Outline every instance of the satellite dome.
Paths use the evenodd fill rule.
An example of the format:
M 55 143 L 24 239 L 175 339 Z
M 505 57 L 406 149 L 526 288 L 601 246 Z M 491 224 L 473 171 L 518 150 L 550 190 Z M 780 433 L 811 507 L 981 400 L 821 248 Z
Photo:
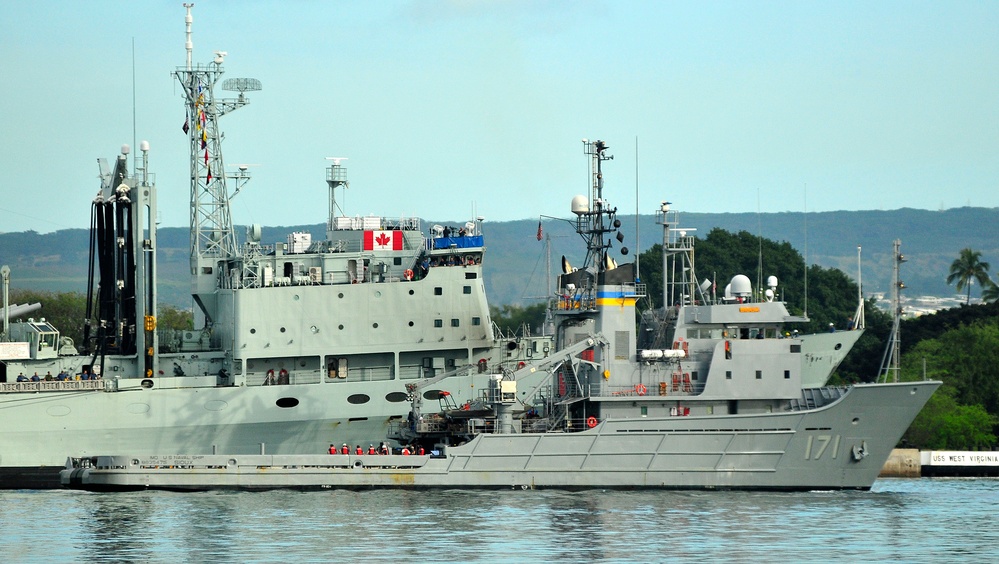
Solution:
M 736 297 L 750 297 L 752 293 L 752 288 L 750 279 L 745 275 L 740 274 L 733 277 L 730 283 L 732 295 Z
M 578 215 L 588 213 L 589 209 L 587 197 L 582 195 L 578 195 L 572 198 L 571 205 L 571 212 Z

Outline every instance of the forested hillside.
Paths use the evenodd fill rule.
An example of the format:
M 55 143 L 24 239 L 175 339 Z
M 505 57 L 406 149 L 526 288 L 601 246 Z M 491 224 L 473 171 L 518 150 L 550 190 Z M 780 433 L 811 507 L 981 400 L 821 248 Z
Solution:
M 855 280 L 858 245 L 862 247 L 864 293 L 887 292 L 891 275 L 891 241 L 902 239 L 902 249 L 908 260 L 902 274 L 910 296 L 923 295 L 949 296 L 956 290 L 945 282 L 949 267 L 961 249 L 969 247 L 982 252 L 983 259 L 999 266 L 999 241 L 987 226 L 999 225 L 999 208 L 960 208 L 942 211 L 906 209 L 883 211 L 837 212 L 803 213 L 681 214 L 682 224 L 703 238 L 713 227 L 787 243 L 803 255 L 809 264 L 839 269 Z M 11 287 L 55 291 L 85 291 L 89 237 L 85 230 L 66 230 L 43 234 L 29 232 L 0 234 L 0 263 L 11 266 Z M 490 303 L 495 305 L 535 303 L 529 298 L 546 294 L 545 241 L 537 241 L 538 219 L 485 224 L 487 253 L 484 265 Z M 162 227 L 158 232 L 158 266 L 161 301 L 183 307 L 190 307 L 188 272 L 188 229 Z M 542 230 L 551 243 L 552 268 L 557 268 L 562 254 L 579 264 L 582 246 L 569 221 L 544 219 Z M 638 250 L 644 251 L 663 238 L 653 215 L 640 216 L 641 240 L 636 243 L 635 216 L 621 216 L 628 256 L 616 256 L 619 263 L 631 261 Z M 263 242 L 285 241 L 288 233 L 295 230 L 312 232 L 313 238 L 325 238 L 325 225 L 313 225 L 263 228 Z M 770 275 L 771 257 L 763 255 L 764 275 Z M 796 273 L 779 274 L 784 281 Z M 436 221 L 425 221 L 427 229 Z

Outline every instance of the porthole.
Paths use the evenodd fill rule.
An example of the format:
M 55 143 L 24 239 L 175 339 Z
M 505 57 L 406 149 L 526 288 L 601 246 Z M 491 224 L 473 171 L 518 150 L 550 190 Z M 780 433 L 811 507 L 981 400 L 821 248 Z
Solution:
M 413 321 L 409 321 L 408 324 L 409 327 L 413 327 L 414 326 L 414 322 Z
M 855 418 L 857 417 L 853 418 L 851 422 L 853 425 L 857 425 L 859 422 L 859 418 Z
M 344 296 L 344 294 L 342 293 L 338 293 L 338 298 L 342 299 Z
M 373 323 L 372 326 L 373 328 L 377 329 L 378 327 L 378 323 Z
M 298 301 L 300 300 L 300 296 L 296 294 L 297 295 L 293 295 L 293 299 L 294 301 Z
M 370 397 L 365 394 L 353 394 L 347 398 L 348 403 L 355 404 L 362 404 L 366 403 L 370 401 Z
M 414 290 L 410 289 L 408 293 L 410 294 L 408 295 L 413 295 L 415 294 Z
M 377 298 L 381 297 L 381 293 L 380 291 L 376 291 L 374 294 L 375 297 Z
M 408 397 L 406 393 L 400 392 L 391 392 L 385 396 L 386 401 L 394 403 L 398 403 L 407 401 Z
M 282 333 L 286 332 L 286 328 L 285 327 L 281 327 L 280 330 L 281 334 Z
M 249 334 L 254 334 L 256 333 L 256 329 L 255 328 L 251 328 L 249 332 L 251 333 Z
M 341 323 L 339 326 L 338 324 L 338 329 L 341 330 L 345 329 L 344 328 L 344 327 Z
M 841 343 L 837 343 L 834 348 L 834 350 L 839 350 L 842 348 L 842 344 Z
M 299 404 L 299 400 L 297 398 L 289 397 L 283 397 L 285 398 L 280 398 L 276 401 L 276 405 L 281 408 L 291 408 L 295 407 Z

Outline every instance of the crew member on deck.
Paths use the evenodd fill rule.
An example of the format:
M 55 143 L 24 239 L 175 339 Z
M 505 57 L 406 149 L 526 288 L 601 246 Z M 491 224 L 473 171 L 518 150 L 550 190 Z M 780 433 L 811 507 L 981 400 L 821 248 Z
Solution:
M 364 451 L 360 445 L 356 445 L 355 454 L 358 455 L 363 455 L 364 453 Z
M 28 380 L 28 378 L 22 373 L 21 372 L 18 376 L 16 381 L 19 382 L 27 382 Z
M 369 444 L 369 448 L 367 454 L 371 455 L 375 455 L 378 454 L 377 451 L 373 445 L 374 444 Z
M 329 453 L 330 455 L 334 455 L 337 454 L 337 449 L 335 445 L 336 444 L 330 444 L 329 449 Z
M 347 455 L 348 453 L 349 455 L 349 448 L 347 444 L 345 443 L 344 443 L 341 448 L 341 454 Z

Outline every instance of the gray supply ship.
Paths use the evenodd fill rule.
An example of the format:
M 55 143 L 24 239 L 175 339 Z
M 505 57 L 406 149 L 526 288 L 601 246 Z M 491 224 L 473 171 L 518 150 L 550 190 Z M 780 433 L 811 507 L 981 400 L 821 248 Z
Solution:
M 259 81 L 243 78 L 222 80 L 225 52 L 218 52 L 206 66 L 193 64 L 192 17 L 187 9 L 186 64 L 175 71 L 184 102 L 190 159 L 190 235 L 191 293 L 195 302 L 196 330 L 168 334 L 157 331 L 157 190 L 146 142 L 134 156 L 126 146 L 112 163 L 100 162 L 101 185 L 92 203 L 92 256 L 85 341 L 76 345 L 42 318 L 7 322 L 38 311 L 40 304 L 7 305 L 0 350 L 0 488 L 55 487 L 67 456 L 122 452 L 146 455 L 167 452 L 191 452 L 214 445 L 223 453 L 257 452 L 262 442 L 275 456 L 324 452 L 329 441 L 354 444 L 385 436 L 410 411 L 408 385 L 452 372 L 448 385 L 456 405 L 479 399 L 496 370 L 510 370 L 554 351 L 552 337 L 503 336 L 491 321 L 483 278 L 485 247 L 482 218 L 474 218 L 458 226 L 425 225 L 420 219 L 347 215 L 336 200 L 348 182 L 343 161 L 335 158 L 326 173 L 329 207 L 325 239 L 314 241 L 308 233 L 290 233 L 283 242 L 263 242 L 260 228 L 252 225 L 241 240 L 230 217 L 230 202 L 250 178 L 245 166 L 227 174 L 222 154 L 221 117 L 249 103 L 248 94 L 260 88 Z M 860 330 L 803 336 L 799 361 L 804 387 L 821 386 L 853 345 Z M 535 387 L 545 375 L 539 374 L 519 383 L 524 390 Z M 3 269 L 4 294 L 15 273 Z M 773 318 L 771 331 L 786 320 Z
M 208 454 L 130 454 L 69 457 L 61 474 L 63 485 L 89 489 L 339 488 L 392 487 L 635 488 L 808 490 L 813 489 L 870 489 L 891 451 L 940 382 L 932 381 L 814 388 L 803 383 L 802 340 L 781 330 L 784 323 L 798 321 L 779 300 L 775 278 L 766 292 L 754 291 L 746 277 L 738 274 L 719 297 L 695 278 L 693 237 L 680 225 L 678 215 L 665 201 L 657 212 L 664 232 L 664 313 L 637 322 L 635 302 L 646 295 L 634 263 L 618 265 L 610 253 L 619 223 L 603 192 L 602 162 L 608 158 L 606 143 L 583 141 L 593 166 L 591 194 L 572 199 L 577 231 L 586 242 L 586 262 L 576 270 L 564 259 L 556 311 L 556 353 L 513 368 L 495 368 L 482 395 L 458 405 L 450 391 L 461 385 L 450 372 L 406 384 L 411 406 L 407 419 L 393 422 L 390 438 L 405 446 L 403 453 L 380 455 L 362 449 L 326 455 Z M 437 399 L 439 409 L 424 410 L 424 402 Z
M 150 147 L 144 141 L 133 168 L 128 146 L 112 164 L 100 161 L 101 186 L 92 205 L 92 260 L 88 302 L 94 306 L 80 349 L 43 318 L 7 323 L 10 318 L 32 314 L 40 304 L 15 305 L 5 311 L 0 357 L 0 488 L 55 487 L 67 452 L 138 452 L 177 451 L 211 442 L 236 453 L 265 442 L 275 454 L 322 452 L 328 440 L 352 442 L 385 435 L 390 422 L 408 413 L 406 382 L 465 368 L 454 394 L 461 401 L 472 399 L 489 378 L 484 368 L 547 354 L 552 339 L 504 336 L 491 322 L 482 272 L 485 249 L 482 217 L 455 226 L 423 225 L 420 219 L 346 215 L 335 197 L 347 185 L 346 166 L 337 158 L 328 169 L 329 212 L 325 240 L 313 240 L 308 233 L 290 233 L 284 241 L 269 244 L 260 240 L 261 228 L 252 225 L 241 242 L 230 216 L 230 201 L 249 179 L 246 167 L 224 174 L 220 117 L 248 103 L 247 93 L 261 88 L 258 80 L 237 78 L 222 81 L 224 52 L 206 65 L 192 64 L 191 11 L 187 11 L 187 64 L 175 71 L 185 103 L 191 177 L 191 281 L 197 329 L 164 336 L 157 331 L 156 233 L 157 189 L 149 169 Z M 5 297 L 11 272 L 4 269 Z M 223 90 L 233 91 L 234 98 L 222 98 Z

